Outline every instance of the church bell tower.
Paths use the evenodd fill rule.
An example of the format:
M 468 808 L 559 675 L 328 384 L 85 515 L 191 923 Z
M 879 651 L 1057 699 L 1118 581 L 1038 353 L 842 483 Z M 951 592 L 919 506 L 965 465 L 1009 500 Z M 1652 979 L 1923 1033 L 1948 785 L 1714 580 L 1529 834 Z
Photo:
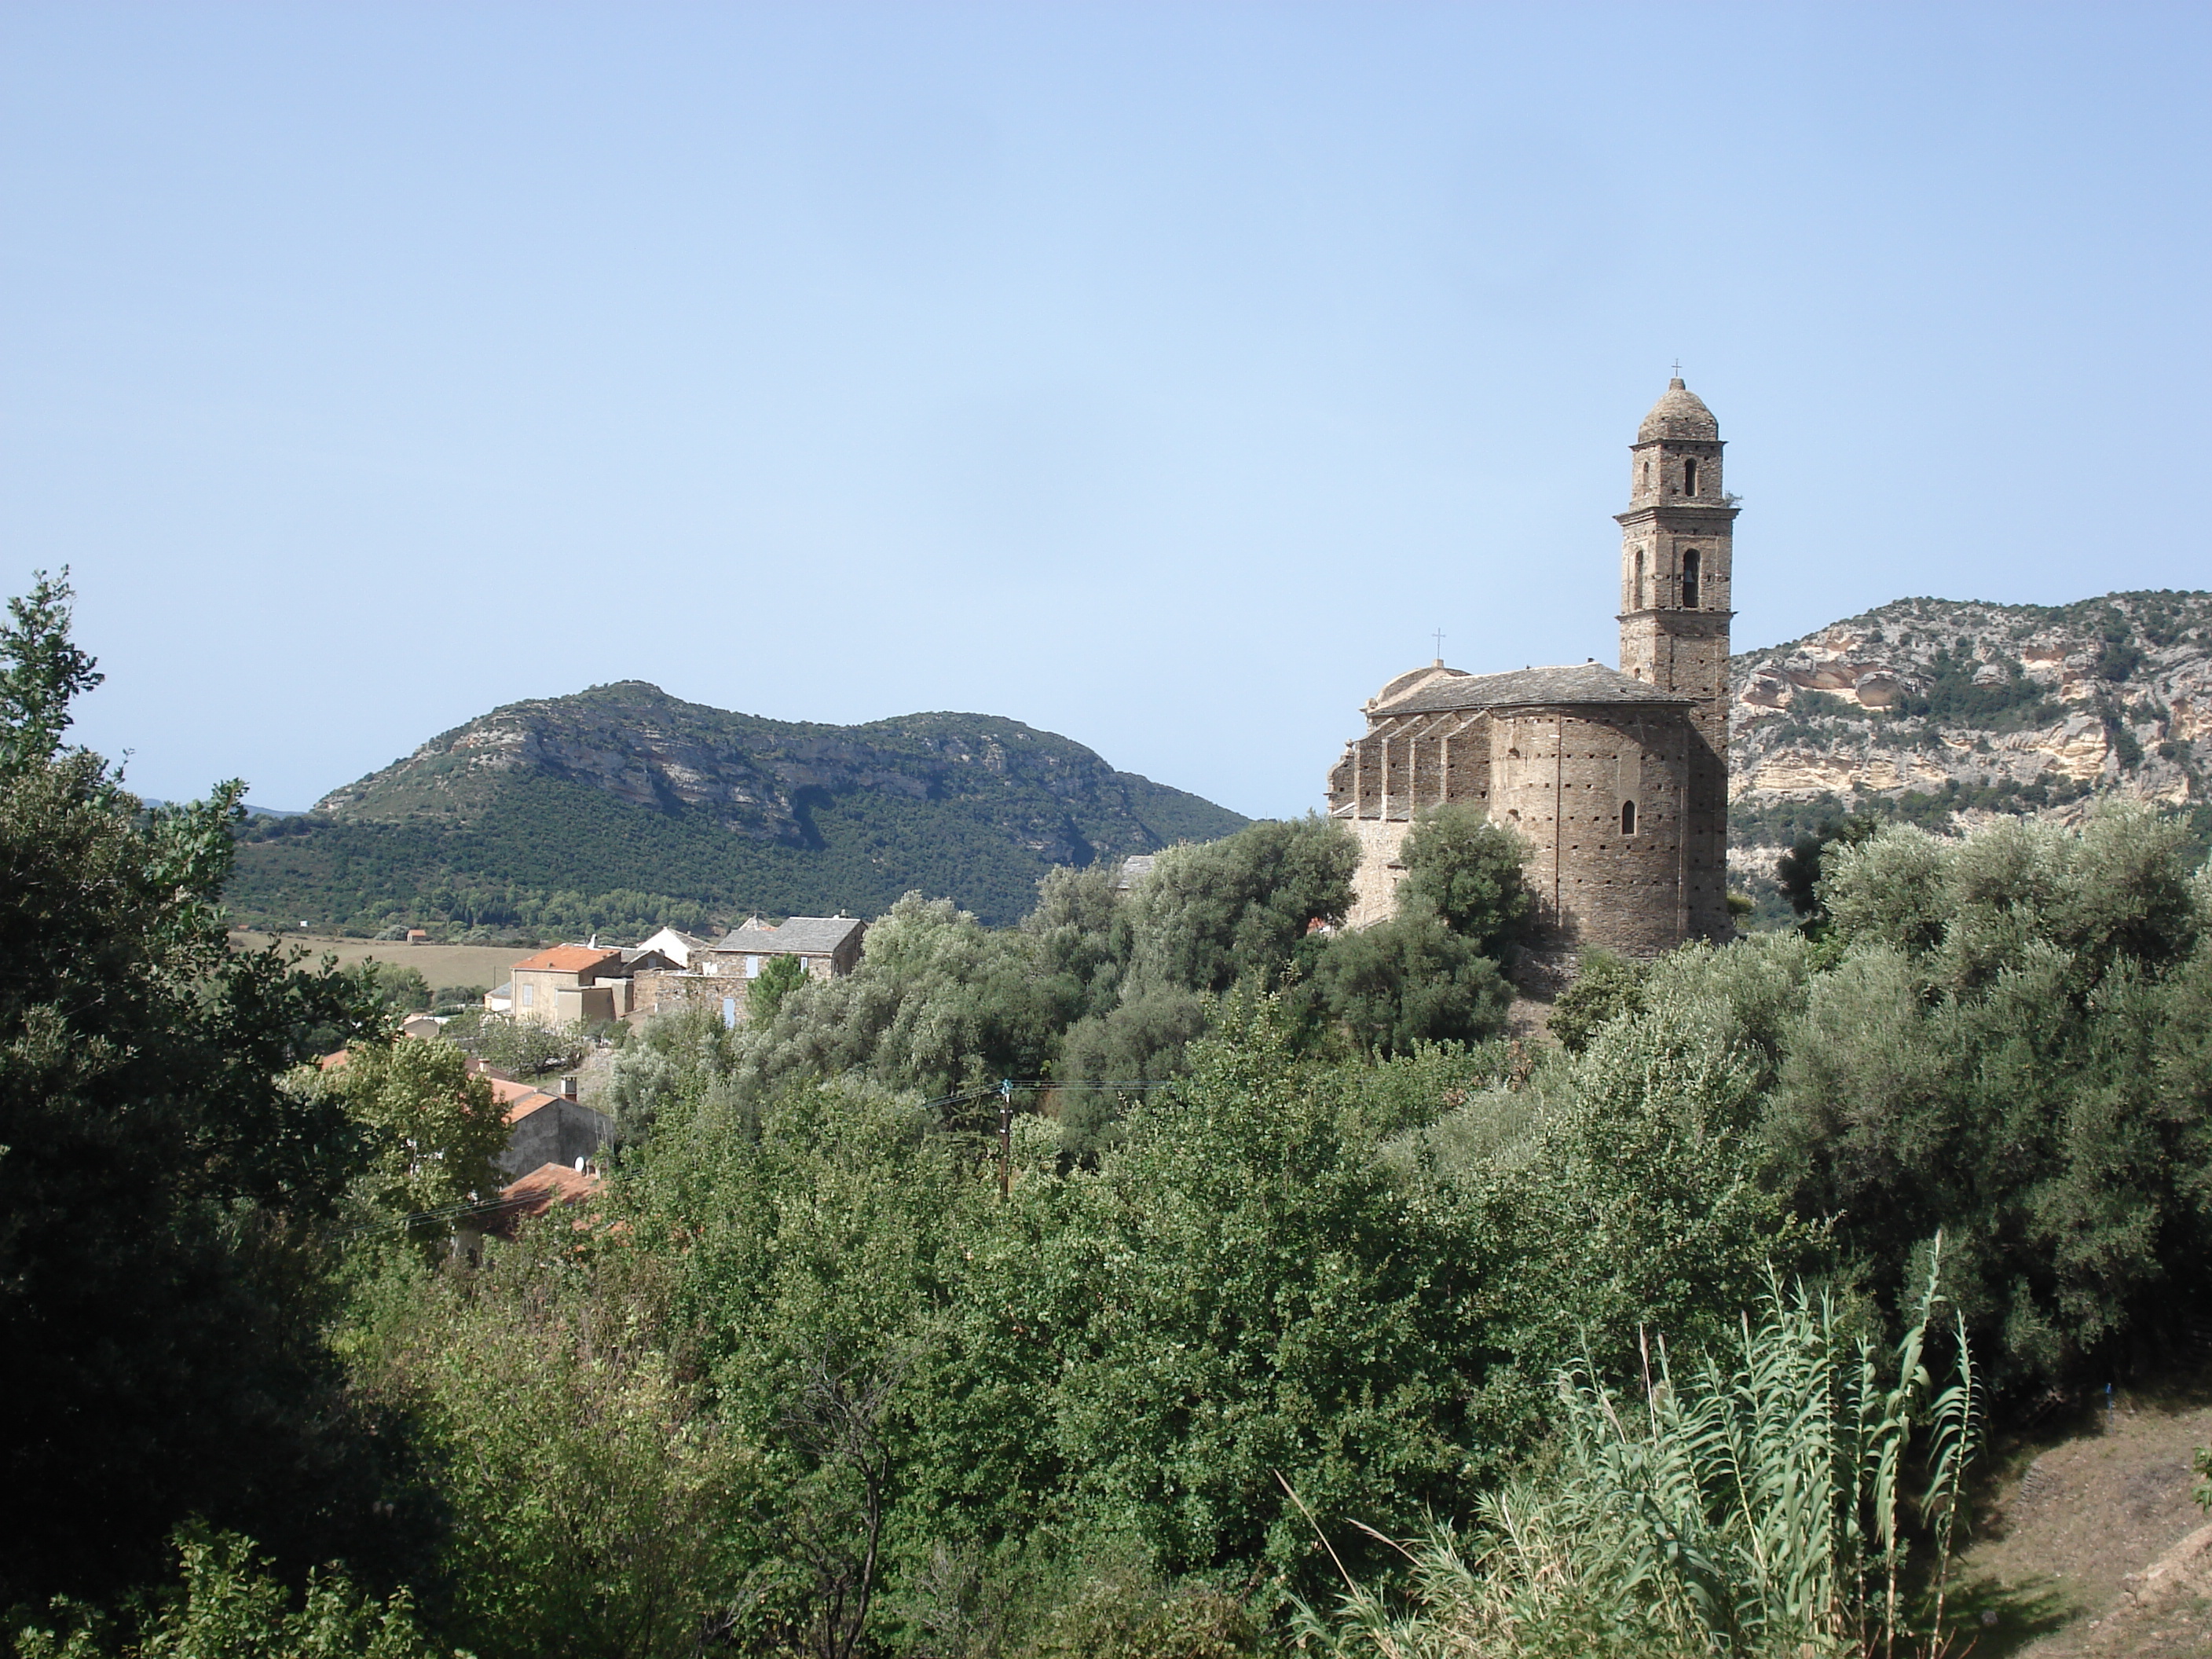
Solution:
M 1623 530 L 1620 672 L 1698 702 L 1692 717 L 1714 754 L 1726 757 L 1733 523 L 1739 510 L 1723 488 L 1723 445 L 1711 410 L 1677 378 L 1642 422 L 1632 450 L 1631 503 L 1617 519 Z
M 1620 668 L 1623 673 L 1694 701 L 1689 714 L 1696 736 L 1685 759 L 1684 885 L 1692 929 L 1710 937 L 1726 937 L 1725 887 L 1733 525 L 1739 510 L 1723 488 L 1723 444 L 1711 410 L 1676 377 L 1640 424 L 1632 451 L 1631 501 L 1616 518 L 1623 532 Z

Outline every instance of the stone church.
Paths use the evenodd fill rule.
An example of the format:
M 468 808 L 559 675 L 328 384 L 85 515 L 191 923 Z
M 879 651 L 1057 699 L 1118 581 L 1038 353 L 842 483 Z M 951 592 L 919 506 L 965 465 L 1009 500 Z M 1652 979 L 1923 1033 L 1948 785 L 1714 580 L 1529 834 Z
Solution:
M 1443 802 L 1466 802 L 1516 829 L 1534 850 L 1527 870 L 1549 944 L 1557 948 L 1596 947 L 1644 957 L 1695 938 L 1725 939 L 1728 687 L 1734 500 L 1723 492 L 1722 442 L 1711 410 L 1677 377 L 1640 424 L 1632 451 L 1631 492 L 1622 526 L 1619 671 L 1591 663 L 1477 675 L 1435 663 L 1392 678 L 1364 708 L 1367 731 L 1349 743 L 1328 777 L 1328 808 L 1362 842 L 1353 927 L 1386 920 L 1404 872 L 1398 854 L 1417 812 Z

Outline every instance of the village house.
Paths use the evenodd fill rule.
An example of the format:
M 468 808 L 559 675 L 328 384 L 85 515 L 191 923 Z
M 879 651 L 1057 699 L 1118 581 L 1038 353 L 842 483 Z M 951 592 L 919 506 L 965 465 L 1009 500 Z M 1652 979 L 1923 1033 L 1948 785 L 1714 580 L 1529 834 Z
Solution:
M 849 974 L 860 960 L 866 923 L 841 915 L 833 918 L 793 917 L 776 926 L 754 915 L 710 945 L 690 939 L 688 969 L 641 971 L 634 977 L 635 1019 L 664 1009 L 702 1006 L 714 1009 L 727 1024 L 737 1024 L 746 1018 L 749 983 L 778 957 L 797 960 L 811 976 L 826 978 Z
M 1120 892 L 1128 892 L 1153 872 L 1157 854 L 1133 854 L 1124 859 L 1113 884 L 1114 889 Z
M 613 1136 L 613 1119 L 580 1103 L 576 1077 L 562 1077 L 553 1091 L 516 1080 L 475 1059 L 469 1060 L 467 1072 L 483 1077 L 510 1129 L 507 1145 L 492 1161 L 503 1172 L 512 1176 L 549 1163 L 577 1168 L 595 1158 Z M 346 1066 L 352 1057 L 349 1048 L 320 1056 L 317 1065 L 325 1073 Z
M 507 1146 L 493 1160 L 495 1165 L 508 1175 L 518 1175 L 549 1163 L 574 1167 L 596 1157 L 612 1135 L 613 1120 L 579 1102 L 575 1078 L 562 1078 L 557 1091 L 550 1091 L 486 1072 L 484 1075 L 502 1109 L 511 1133 Z
M 637 952 L 657 952 L 677 969 L 688 971 L 695 968 L 696 957 L 708 949 L 708 941 L 671 927 L 665 926 L 635 946 Z
M 546 1026 L 565 1025 L 581 1020 L 610 1020 L 616 1018 L 617 981 L 623 980 L 620 950 L 564 945 L 544 951 L 514 963 L 510 977 L 512 1016 L 520 1022 Z
M 860 961 L 866 923 L 841 915 L 832 918 L 794 916 L 780 924 L 769 924 L 756 915 L 724 935 L 707 950 L 699 969 L 710 976 L 756 978 L 770 961 L 781 957 L 799 960 L 811 976 L 825 978 L 849 974 Z
M 621 948 L 563 944 L 515 963 L 508 981 L 485 999 L 488 1011 L 507 1012 L 519 1022 L 555 1028 L 624 1019 L 638 1010 L 635 980 L 640 975 L 668 970 L 676 965 L 663 950 L 647 946 Z M 503 997 L 507 1006 L 503 1011 L 494 1007 L 495 1000 Z

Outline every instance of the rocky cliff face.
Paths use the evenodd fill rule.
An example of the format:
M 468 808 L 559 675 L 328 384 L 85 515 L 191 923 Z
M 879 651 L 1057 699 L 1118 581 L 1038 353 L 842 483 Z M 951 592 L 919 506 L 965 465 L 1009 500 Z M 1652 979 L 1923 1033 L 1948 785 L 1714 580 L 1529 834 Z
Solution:
M 1112 769 L 1091 750 L 1002 717 L 927 713 L 853 726 L 775 721 L 685 702 L 641 681 L 506 706 L 434 738 L 403 760 L 324 798 L 315 813 L 345 822 L 465 824 L 481 817 L 510 779 L 529 775 L 590 787 L 631 805 L 699 815 L 738 837 L 797 848 L 813 845 L 812 810 L 834 799 L 860 793 L 886 803 L 965 802 L 984 814 L 1012 840 L 1050 864 L 1083 864 L 1097 853 L 1146 851 L 1181 838 L 1209 839 L 1240 828 L 1244 819 L 1195 797 Z
M 1731 659 L 1731 823 L 1738 868 L 1756 876 L 1799 829 L 1854 804 L 1956 829 L 2000 812 L 2080 816 L 2094 796 L 2106 793 L 2178 805 L 2206 800 L 2206 763 L 2212 759 L 2212 593 L 2121 592 L 2057 608 L 1905 599 L 1801 639 Z

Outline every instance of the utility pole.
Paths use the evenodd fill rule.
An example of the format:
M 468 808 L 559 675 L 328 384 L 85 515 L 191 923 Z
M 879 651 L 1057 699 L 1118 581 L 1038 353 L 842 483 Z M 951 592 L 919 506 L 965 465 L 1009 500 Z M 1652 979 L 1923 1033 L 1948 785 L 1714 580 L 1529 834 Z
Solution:
M 1000 1133 L 1001 1159 L 1001 1192 L 1002 1202 L 1010 1199 L 1011 1178 L 1011 1126 L 1013 1111 L 1012 1104 L 1012 1083 L 1010 1079 L 1002 1080 L 1000 1089 L 1001 1102 L 1000 1109 Z

